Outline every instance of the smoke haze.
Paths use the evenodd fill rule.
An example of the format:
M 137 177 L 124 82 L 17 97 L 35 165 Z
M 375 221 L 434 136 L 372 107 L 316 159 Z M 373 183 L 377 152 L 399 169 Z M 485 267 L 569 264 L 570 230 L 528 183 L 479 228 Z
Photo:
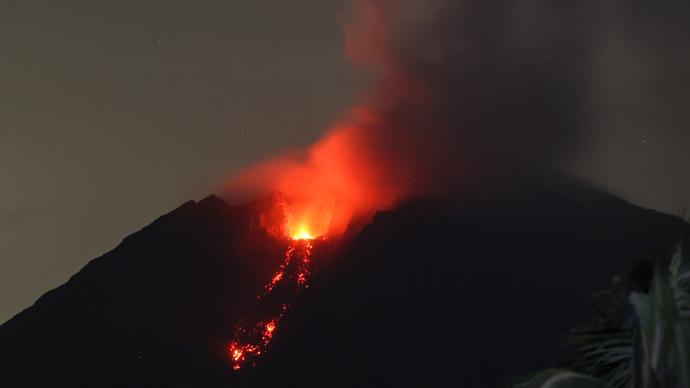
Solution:
M 388 207 L 397 201 L 411 196 L 430 195 L 480 185 L 484 182 L 518 174 L 534 174 L 555 169 L 579 141 L 579 124 L 589 76 L 586 64 L 590 60 L 591 42 L 589 20 L 595 13 L 590 2 L 576 2 L 555 6 L 547 1 L 513 1 L 500 3 L 480 1 L 358 0 L 353 3 L 351 19 L 345 29 L 345 49 L 353 65 L 373 73 L 375 81 L 358 105 L 351 109 L 327 131 L 325 137 L 304 153 L 280 157 L 249 169 L 231 182 L 230 191 L 279 192 L 306 205 L 331 198 L 336 204 L 335 229 L 342 231 L 351 217 Z

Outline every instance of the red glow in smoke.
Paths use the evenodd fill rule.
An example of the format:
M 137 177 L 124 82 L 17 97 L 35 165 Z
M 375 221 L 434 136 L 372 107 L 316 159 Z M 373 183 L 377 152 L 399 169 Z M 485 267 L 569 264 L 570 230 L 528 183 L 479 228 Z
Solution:
M 366 217 L 377 211 L 392 207 L 396 202 L 412 195 L 433 191 L 433 177 L 446 173 L 435 166 L 449 166 L 449 163 L 438 163 L 438 159 L 446 158 L 448 143 L 443 137 L 445 129 L 436 110 L 434 87 L 415 70 L 419 69 L 401 58 L 403 54 L 395 44 L 393 35 L 397 32 L 400 16 L 397 8 L 387 2 L 375 0 L 354 0 L 354 20 L 346 28 L 346 51 L 353 62 L 376 70 L 382 77 L 356 108 L 349 109 L 343 117 L 328 128 L 324 137 L 302 153 L 281 156 L 256 165 L 238 174 L 229 184 L 228 193 L 251 193 L 253 198 L 279 192 L 290 201 L 288 235 L 295 236 L 306 228 L 316 237 L 329 237 L 343 234 L 354 217 Z
M 239 192 L 246 190 L 264 193 L 279 193 L 287 199 L 290 207 L 285 211 L 287 218 L 284 233 L 293 238 L 309 238 L 337 236 L 344 233 L 351 219 L 356 216 L 364 216 L 376 211 L 390 207 L 400 197 L 403 190 L 401 185 L 390 181 L 396 176 L 376 167 L 382 165 L 366 143 L 368 140 L 360 135 L 358 127 L 343 126 L 332 129 L 329 134 L 301 157 L 284 157 L 262 163 L 244 172 L 232 182 L 232 191 Z
M 306 228 L 315 236 L 336 236 L 345 232 L 349 223 L 354 217 L 370 215 L 377 211 L 389 208 L 401 199 L 428 188 L 428 177 L 438 172 L 429 166 L 439 153 L 438 145 L 444 142 L 437 137 L 439 122 L 433 108 L 434 91 L 399 59 L 399 54 L 391 44 L 391 31 L 396 25 L 390 7 L 377 0 L 354 0 L 354 20 L 347 26 L 345 48 L 353 63 L 366 65 L 381 73 L 381 79 L 358 106 L 349 109 L 343 117 L 327 129 L 324 137 L 302 153 L 279 156 L 254 166 L 235 176 L 228 188 L 231 193 L 252 193 L 253 197 L 279 193 L 290 201 L 288 233 L 292 237 Z

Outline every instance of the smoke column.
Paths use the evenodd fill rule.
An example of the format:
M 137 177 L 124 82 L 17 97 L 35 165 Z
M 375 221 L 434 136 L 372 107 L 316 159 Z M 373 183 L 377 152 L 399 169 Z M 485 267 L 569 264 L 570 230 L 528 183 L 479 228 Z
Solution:
M 464 189 L 482 182 L 514 175 L 539 173 L 555 166 L 577 140 L 585 84 L 588 77 L 585 65 L 589 54 L 588 19 L 592 6 L 584 0 L 555 5 L 547 0 L 521 1 L 357 0 L 353 2 L 351 20 L 345 27 L 345 48 L 353 65 L 376 74 L 376 82 L 365 96 L 326 132 L 325 137 L 299 155 L 285 155 L 253 167 L 239 174 L 231 182 L 229 191 L 279 192 L 291 200 L 293 217 L 308 225 L 324 207 L 332 207 L 328 228 L 316 235 L 343 233 L 352 217 L 387 208 L 407 197 L 429 195 Z

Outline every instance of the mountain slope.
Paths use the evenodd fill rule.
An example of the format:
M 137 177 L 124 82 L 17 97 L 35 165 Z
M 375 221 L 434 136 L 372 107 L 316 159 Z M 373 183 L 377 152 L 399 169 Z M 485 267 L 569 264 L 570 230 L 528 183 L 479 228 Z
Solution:
M 168 385 L 189 379 L 205 378 L 217 368 L 213 363 L 223 352 L 222 336 L 227 336 L 237 314 L 279 259 L 280 247 L 264 233 L 250 230 L 253 206 L 231 207 L 215 196 L 197 203 L 189 202 L 126 239 L 114 250 L 92 261 L 64 285 L 46 293 L 35 304 L 0 327 L 0 367 L 2 378 L 12 380 L 11 386 L 36 386 L 43 382 L 63 382 L 68 386 L 151 386 Z
M 279 263 L 285 246 L 255 226 L 263 202 L 233 207 L 215 197 L 184 205 L 124 240 L 117 248 L 87 265 L 66 284 L 45 294 L 34 305 L 0 327 L 0 386 L 16 387 L 45 385 L 78 387 L 109 386 L 297 386 L 443 386 L 486 387 L 501 386 L 508 379 L 548 364 L 557 350 L 559 337 L 590 315 L 590 295 L 609 285 L 611 278 L 687 231 L 687 224 L 676 218 L 639 208 L 601 192 L 577 185 L 531 185 L 518 191 L 463 200 L 414 201 L 376 215 L 372 222 L 330 254 L 326 246 L 314 255 L 318 266 L 314 281 L 282 323 L 263 365 L 233 373 L 224 352 L 236 322 Z
M 257 372 L 251 385 L 271 385 L 275 374 L 288 381 L 304 381 L 306 386 L 317 386 L 327 380 L 327 386 L 433 386 L 492 387 L 503 386 L 510 379 L 551 364 L 564 334 L 592 315 L 593 293 L 609 286 L 614 276 L 671 242 L 688 227 L 681 220 L 639 208 L 599 192 L 575 187 L 519 193 L 509 198 L 493 198 L 466 206 L 449 204 L 417 202 L 379 215 L 337 259 L 336 270 L 314 287 L 314 291 L 293 316 L 292 330 L 279 339 L 266 367 L 270 374 Z

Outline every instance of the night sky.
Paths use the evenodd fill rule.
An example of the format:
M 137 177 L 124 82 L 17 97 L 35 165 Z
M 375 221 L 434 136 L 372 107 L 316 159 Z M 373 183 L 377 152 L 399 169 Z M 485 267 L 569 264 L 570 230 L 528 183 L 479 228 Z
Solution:
M 64 282 L 90 260 L 115 246 L 120 240 L 186 200 L 202 198 L 216 190 L 231 172 L 286 149 L 305 146 L 319 139 L 323 129 L 340 116 L 366 87 L 367 76 L 352 69 L 344 52 L 342 26 L 347 14 L 347 0 L 293 1 L 244 0 L 224 1 L 34 1 L 0 0 L 0 322 L 4 322 L 48 290 Z M 687 5 L 678 0 L 657 4 L 636 0 L 601 10 L 594 30 L 598 38 L 588 65 L 592 72 L 587 111 L 582 113 L 580 143 L 566 165 L 569 171 L 599 187 L 639 205 L 679 214 L 690 201 L 690 60 Z

